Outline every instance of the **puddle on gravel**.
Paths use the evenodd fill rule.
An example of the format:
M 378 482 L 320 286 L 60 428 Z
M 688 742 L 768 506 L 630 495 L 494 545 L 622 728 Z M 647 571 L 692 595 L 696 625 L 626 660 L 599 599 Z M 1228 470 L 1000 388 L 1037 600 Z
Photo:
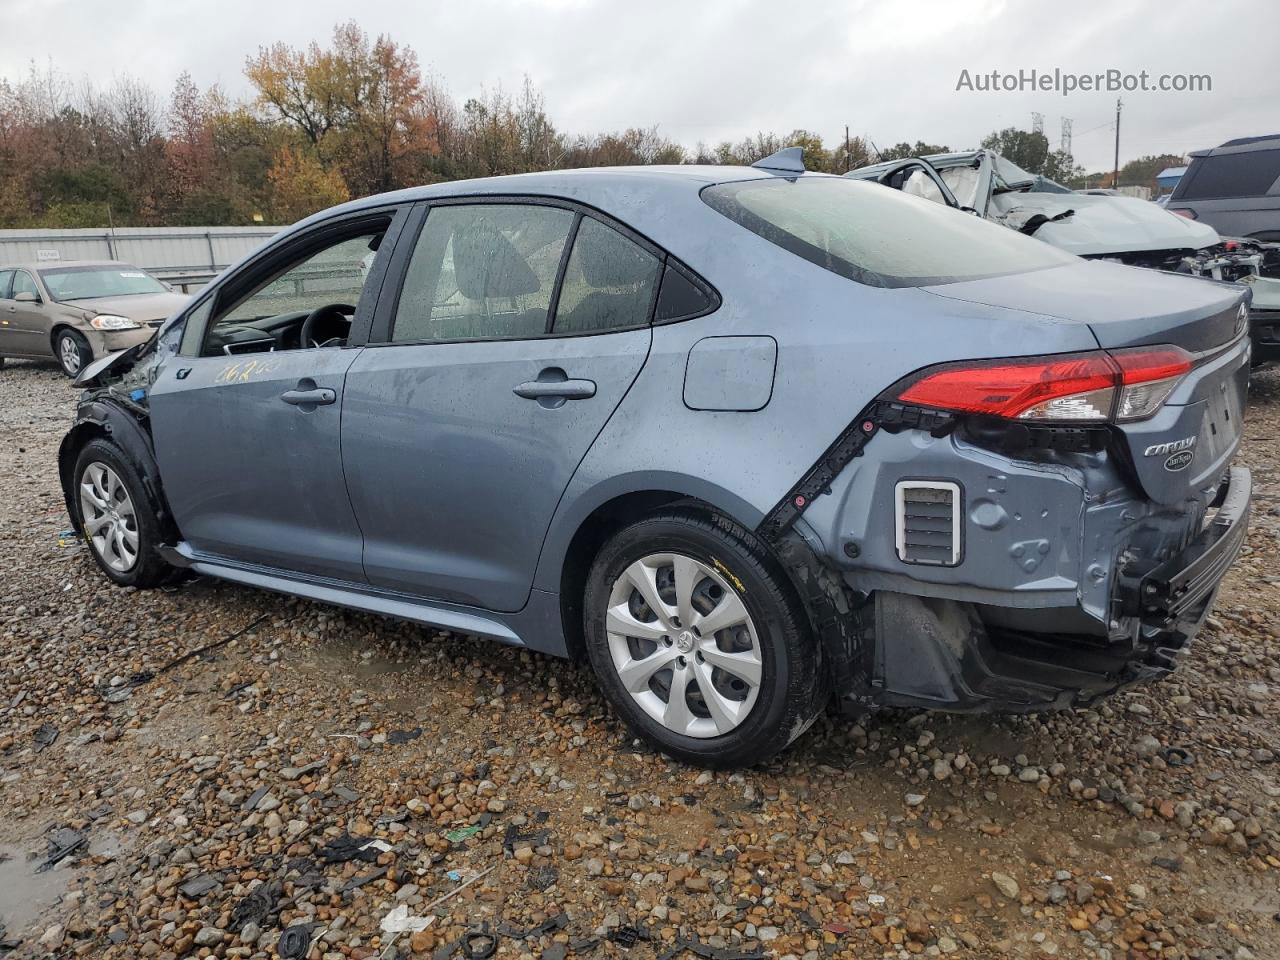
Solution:
M 40 858 L 27 860 L 27 850 L 11 845 L 0 845 L 0 921 L 8 930 L 7 936 L 13 937 L 36 920 L 48 908 L 57 903 L 75 869 L 68 864 L 53 868 L 42 873 L 36 873 L 35 869 L 42 862 Z
M 5 928 L 7 937 L 16 938 L 60 901 L 68 884 L 78 873 L 76 861 L 68 859 L 43 872 L 36 871 L 44 861 L 44 856 L 28 857 L 28 847 L 0 843 L 0 925 Z M 107 832 L 90 837 L 87 855 L 115 860 L 123 850 L 119 836 Z M 31 849 L 43 848 L 42 841 L 31 845 Z

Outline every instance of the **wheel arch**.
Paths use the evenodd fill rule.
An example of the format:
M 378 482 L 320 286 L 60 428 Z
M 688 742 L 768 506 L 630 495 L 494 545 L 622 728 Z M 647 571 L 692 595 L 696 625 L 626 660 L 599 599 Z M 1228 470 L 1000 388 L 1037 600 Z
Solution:
M 57 356 L 56 346 L 59 335 L 64 331 L 68 331 L 78 335 L 87 342 L 87 339 L 81 331 L 77 329 L 71 321 L 64 318 L 56 321 L 54 323 L 50 330 L 48 342 L 51 354 L 56 358 Z
M 558 593 L 563 633 L 569 657 L 578 661 L 585 657 L 581 601 L 590 568 L 600 548 L 611 535 L 631 523 L 664 509 L 679 506 L 712 516 L 724 518 L 750 532 L 763 516 L 762 512 L 729 491 L 698 478 L 655 473 L 603 483 L 576 499 L 568 513 L 553 529 L 540 560 L 538 582 L 543 588 Z
M 150 435 L 137 418 L 115 402 L 101 398 L 81 404 L 76 421 L 60 443 L 58 454 L 58 472 L 69 517 L 73 528 L 80 534 L 75 496 L 75 465 L 82 449 L 92 440 L 103 439 L 115 445 L 133 462 L 144 485 L 151 507 L 166 538 L 176 542 L 181 538 L 161 486 L 159 469 L 152 447 Z

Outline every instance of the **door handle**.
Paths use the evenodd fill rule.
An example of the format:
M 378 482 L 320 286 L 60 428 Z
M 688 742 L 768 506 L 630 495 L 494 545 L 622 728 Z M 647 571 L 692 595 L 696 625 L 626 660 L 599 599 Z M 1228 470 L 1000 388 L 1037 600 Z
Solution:
M 528 381 L 517 386 L 513 391 L 517 396 L 528 399 L 583 399 L 593 397 L 596 392 L 596 385 L 593 381 L 580 379 L 565 379 L 563 380 L 542 380 Z
M 312 389 L 297 389 L 288 391 L 281 395 L 280 399 L 289 404 L 297 406 L 312 406 L 332 404 L 336 401 L 336 391 L 330 388 L 316 388 Z

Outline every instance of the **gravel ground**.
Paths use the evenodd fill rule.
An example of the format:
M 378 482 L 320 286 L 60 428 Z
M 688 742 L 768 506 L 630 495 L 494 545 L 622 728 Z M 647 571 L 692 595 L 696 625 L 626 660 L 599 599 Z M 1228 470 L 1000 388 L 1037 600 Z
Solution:
M 677 765 L 632 742 L 598 696 L 585 666 L 204 579 L 143 594 L 111 587 L 67 529 L 53 462 L 75 394 L 52 366 L 11 362 L 0 374 L 0 564 L 0 915 L 11 956 L 197 957 L 372 957 L 449 955 L 465 931 L 489 924 L 501 957 L 656 957 L 687 943 L 710 960 L 758 953 L 780 957 L 995 956 L 1280 958 L 1280 696 L 1280 570 L 1280 375 L 1263 374 L 1255 384 L 1243 460 L 1255 470 L 1257 505 L 1247 553 L 1230 574 L 1214 619 L 1176 675 L 1093 708 L 1040 717 L 950 717 L 902 712 L 824 721 L 768 767 L 716 776 Z M 382 924 L 401 913 L 430 925 L 393 935 Z M 231 641 L 179 662 L 182 655 L 233 636 Z M 67 846 L 73 850 L 51 869 L 38 869 Z

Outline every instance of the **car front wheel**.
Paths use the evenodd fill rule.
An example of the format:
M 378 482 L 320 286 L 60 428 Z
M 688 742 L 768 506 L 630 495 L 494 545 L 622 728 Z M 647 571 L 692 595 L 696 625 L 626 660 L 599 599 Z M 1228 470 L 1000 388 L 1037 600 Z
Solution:
M 61 330 L 55 339 L 55 354 L 63 371 L 68 377 L 73 378 L 78 375 L 80 371 L 92 361 L 92 351 L 86 339 L 80 334 L 73 330 Z
M 120 585 L 144 588 L 168 582 L 174 571 L 155 551 L 160 542 L 158 523 L 137 469 L 115 444 L 98 438 L 89 442 L 80 453 L 75 468 L 76 485 L 74 497 L 81 533 L 99 567 L 111 580 Z
M 749 533 L 733 525 L 691 513 L 674 513 L 637 522 L 614 535 L 601 549 L 587 580 L 584 619 L 589 657 L 609 700 L 635 733 L 677 759 L 717 769 L 763 762 L 797 738 L 824 708 L 828 693 L 819 665 L 819 652 L 796 600 L 778 567 Z

